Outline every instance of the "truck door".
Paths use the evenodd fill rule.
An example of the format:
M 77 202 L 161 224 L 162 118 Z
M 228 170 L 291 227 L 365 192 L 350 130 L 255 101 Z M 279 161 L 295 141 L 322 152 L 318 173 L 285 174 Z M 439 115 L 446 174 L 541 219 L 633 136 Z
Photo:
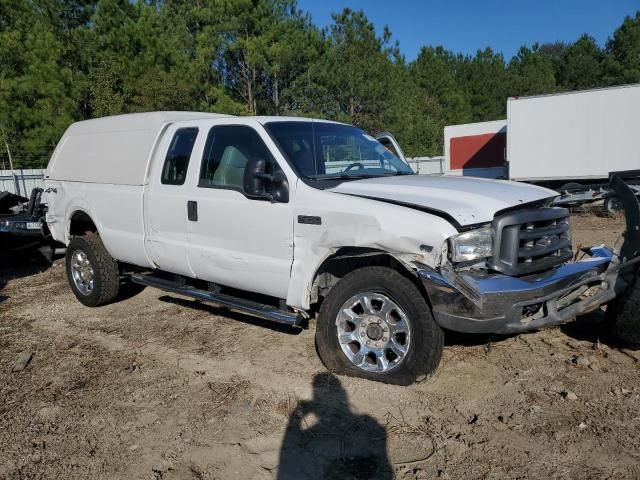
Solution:
M 191 267 L 198 278 L 232 287 L 282 298 L 286 297 L 293 258 L 293 211 L 295 182 L 293 178 L 289 179 L 290 183 L 288 203 L 272 202 L 263 198 L 251 198 L 245 193 L 243 180 L 247 162 L 251 159 L 261 159 L 266 161 L 266 174 L 283 173 L 267 145 L 271 141 L 260 125 L 229 119 L 218 121 L 202 136 L 206 136 L 200 168 L 190 174 L 191 189 L 189 197 L 194 209 L 188 221 L 189 241 L 188 257 Z
M 169 126 L 159 147 L 157 161 L 152 161 L 144 196 L 145 246 L 150 260 L 161 270 L 188 276 L 194 275 L 188 264 L 187 249 L 187 207 L 188 199 L 186 181 L 188 170 L 198 169 L 198 162 L 191 158 L 198 135 L 198 126 Z
M 408 163 L 405 157 L 403 152 L 394 136 L 387 132 L 383 132 L 376 135 L 375 138 L 392 153 L 397 157 L 402 160 L 406 163 Z

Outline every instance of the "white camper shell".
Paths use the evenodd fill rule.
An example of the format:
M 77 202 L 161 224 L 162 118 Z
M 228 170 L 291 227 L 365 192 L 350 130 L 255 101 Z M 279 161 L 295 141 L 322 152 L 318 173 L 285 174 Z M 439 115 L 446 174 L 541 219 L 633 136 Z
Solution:
M 199 119 L 228 117 L 227 115 L 192 112 L 153 112 L 113 116 L 78 122 L 71 125 L 58 144 L 51 158 L 44 177 L 54 180 L 126 185 L 144 185 L 148 167 L 153 150 L 164 130 L 173 122 Z

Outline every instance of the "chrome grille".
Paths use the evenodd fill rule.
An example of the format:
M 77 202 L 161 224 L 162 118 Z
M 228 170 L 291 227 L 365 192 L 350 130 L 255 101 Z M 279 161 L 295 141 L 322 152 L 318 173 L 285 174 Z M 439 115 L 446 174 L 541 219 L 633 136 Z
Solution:
M 562 208 L 523 209 L 496 217 L 493 223 L 495 231 L 494 254 L 487 264 L 491 268 L 506 274 L 516 276 L 543 271 L 570 260 L 572 256 L 569 217 L 569 210 Z

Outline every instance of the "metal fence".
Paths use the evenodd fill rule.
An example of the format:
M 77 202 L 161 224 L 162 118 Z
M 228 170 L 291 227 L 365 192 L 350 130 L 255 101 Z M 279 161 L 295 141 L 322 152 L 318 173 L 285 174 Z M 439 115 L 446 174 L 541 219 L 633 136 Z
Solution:
M 44 183 L 44 175 L 45 169 L 16 169 L 12 172 L 11 170 L 0 170 L 0 192 L 5 190 L 28 198 L 33 188 L 39 187 L 43 187 Z

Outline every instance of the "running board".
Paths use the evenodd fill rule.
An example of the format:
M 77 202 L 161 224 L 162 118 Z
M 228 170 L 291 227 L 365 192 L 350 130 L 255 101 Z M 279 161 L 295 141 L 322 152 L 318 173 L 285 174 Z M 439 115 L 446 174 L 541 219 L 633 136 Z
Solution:
M 130 278 L 135 283 L 156 288 L 165 291 L 190 297 L 199 300 L 213 303 L 244 313 L 263 319 L 298 327 L 304 319 L 301 315 L 292 312 L 288 312 L 272 306 L 226 294 L 210 292 L 210 291 L 199 289 L 186 285 L 182 286 L 173 281 L 157 277 L 151 274 L 132 274 Z

